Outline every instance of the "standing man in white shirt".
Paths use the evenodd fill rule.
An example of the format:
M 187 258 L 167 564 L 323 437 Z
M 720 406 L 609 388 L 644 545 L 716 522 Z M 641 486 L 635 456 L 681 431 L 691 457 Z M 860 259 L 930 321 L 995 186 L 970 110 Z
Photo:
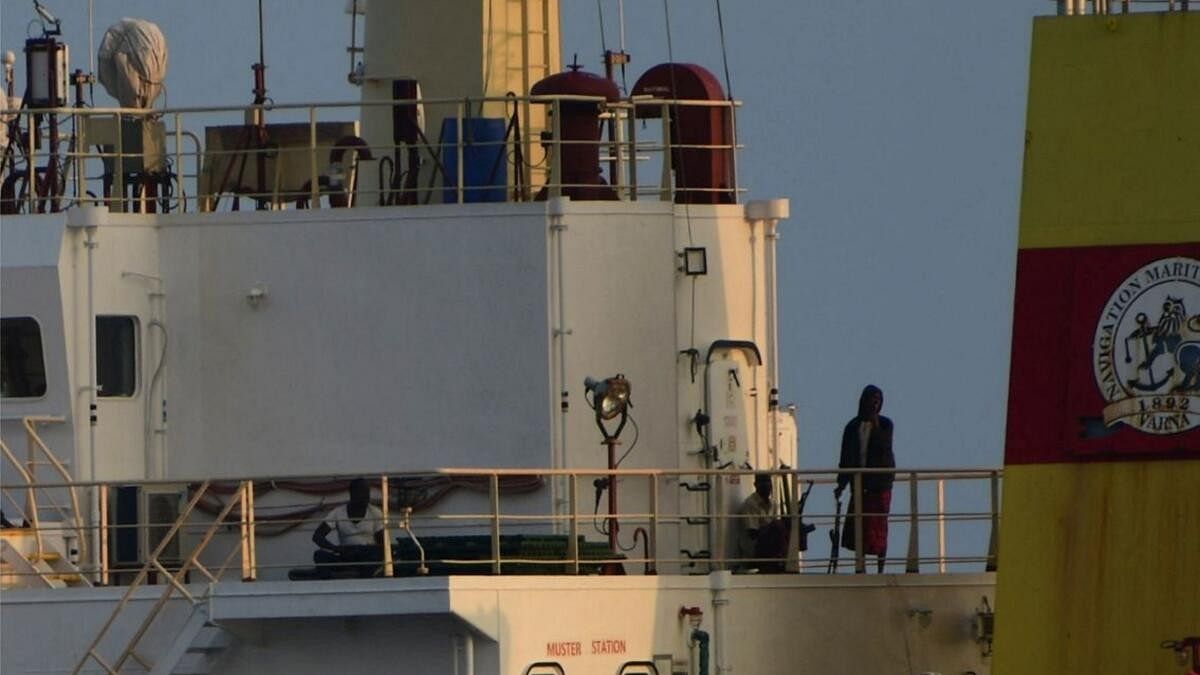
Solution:
M 354 570 L 360 578 L 373 576 L 382 562 L 382 550 L 384 525 L 382 510 L 370 503 L 371 488 L 364 478 L 354 478 L 349 485 L 349 501 L 331 510 L 325 520 L 316 528 L 312 539 L 318 548 L 313 557 L 320 576 L 324 578 L 331 578 L 334 571 Z M 333 544 L 328 538 L 329 532 L 336 532 L 338 544 Z

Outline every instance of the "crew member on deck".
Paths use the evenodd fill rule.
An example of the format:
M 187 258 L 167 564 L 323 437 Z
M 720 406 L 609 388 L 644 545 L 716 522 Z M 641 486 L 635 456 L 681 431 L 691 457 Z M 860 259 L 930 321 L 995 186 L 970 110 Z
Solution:
M 770 475 L 760 473 L 754 478 L 755 492 L 747 497 L 738 510 L 741 529 L 739 539 L 739 556 L 742 560 L 742 566 L 748 568 L 758 568 L 759 564 L 751 559 L 756 558 L 756 550 L 759 536 L 773 520 L 774 505 L 771 499 L 772 491 L 772 480 Z
M 354 478 L 349 485 L 349 502 L 334 508 L 316 529 L 312 538 L 318 548 L 313 557 L 320 577 L 331 578 L 335 571 L 355 572 L 359 578 L 373 576 L 382 560 L 383 528 L 383 515 L 381 510 L 370 503 L 371 488 L 364 478 Z M 337 532 L 338 545 L 329 542 L 328 536 L 331 531 Z
M 840 469 L 865 468 L 895 468 L 895 461 L 892 447 L 893 422 L 880 414 L 884 396 L 880 388 L 869 384 L 861 393 L 857 415 L 846 424 L 843 435 L 839 465 Z M 878 556 L 878 573 L 883 573 L 887 550 L 888 523 L 894 472 L 862 473 L 862 537 L 864 554 Z M 842 546 L 851 550 L 855 547 L 855 519 L 856 503 L 853 494 L 842 533 Z M 838 475 L 835 493 L 838 500 L 847 485 L 853 485 L 853 473 L 843 472 Z

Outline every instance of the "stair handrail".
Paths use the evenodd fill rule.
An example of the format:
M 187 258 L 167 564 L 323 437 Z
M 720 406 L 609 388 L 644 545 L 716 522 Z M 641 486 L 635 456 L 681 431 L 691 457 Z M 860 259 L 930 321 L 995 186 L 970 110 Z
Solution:
M 27 498 L 27 508 L 31 513 L 21 513 L 22 518 L 30 523 L 33 531 L 37 555 L 40 560 L 43 555 L 42 535 L 39 521 L 34 479 L 6 444 L 0 438 L 0 449 L 17 470 L 26 484 Z
M 46 459 L 66 484 L 71 503 L 71 514 L 67 514 L 59 504 L 52 500 L 48 501 L 65 520 L 69 517 L 73 521 L 77 539 L 77 544 L 81 560 L 87 560 L 90 552 L 74 480 L 69 471 L 38 434 L 36 425 L 41 424 L 63 423 L 66 419 L 61 416 L 26 416 L 21 419 L 27 434 L 28 444 L 28 474 L 33 486 L 37 487 L 36 474 L 34 467 L 34 447 L 40 449 Z M 40 535 L 39 535 L 39 556 L 41 552 Z
M 150 666 L 134 651 L 151 625 L 165 607 L 168 600 L 177 592 L 195 606 L 211 591 L 211 585 L 199 601 L 184 585 L 184 580 L 190 569 L 196 569 L 209 578 L 210 582 L 215 583 L 219 579 L 198 560 L 219 529 L 227 525 L 226 520 L 234 507 L 250 496 L 246 487 L 247 481 L 241 481 L 236 495 L 225 504 L 187 558 L 173 574 L 160 562 L 159 557 L 169 541 L 176 536 L 210 487 L 210 480 L 200 484 L 170 529 L 162 538 L 134 579 L 106 622 L 102 627 L 73 671 L 73 675 L 80 673 L 90 660 L 94 660 L 108 673 L 119 673 L 129 659 L 133 659 L 150 671 Z M 143 585 L 152 571 L 163 574 L 167 582 L 164 591 L 135 631 L 113 664 L 106 663 L 96 650 L 120 614 L 128 604 L 136 590 Z M 237 543 L 221 569 L 244 544 L 244 540 Z M 247 519 L 243 511 L 242 522 Z

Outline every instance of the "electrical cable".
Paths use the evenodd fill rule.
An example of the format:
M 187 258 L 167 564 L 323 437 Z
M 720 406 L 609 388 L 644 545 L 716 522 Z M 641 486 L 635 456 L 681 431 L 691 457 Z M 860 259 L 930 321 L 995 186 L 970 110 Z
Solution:
M 605 32 L 605 24 L 603 8 L 602 4 L 604 0 L 597 0 L 597 7 L 599 19 L 599 29 L 602 49 L 602 53 L 607 53 L 607 46 Z
M 632 414 L 628 414 L 628 418 L 633 427 L 634 432 L 634 436 L 633 440 L 628 448 L 615 463 L 614 468 L 619 468 L 621 464 L 625 459 L 633 450 L 636 446 L 640 435 L 640 430 Z
M 721 0 L 715 0 L 717 15 L 720 40 L 726 87 L 726 92 L 728 100 L 732 101 L 734 97 L 732 89 L 728 61 L 722 11 L 721 8 Z
M 696 351 L 698 356 L 698 350 L 695 350 L 696 338 L 696 296 L 697 294 L 696 287 L 698 276 L 694 274 L 691 278 L 692 282 L 691 291 L 690 335 L 690 343 L 691 350 Z M 695 377 L 695 365 L 693 361 L 692 372 L 692 380 L 694 383 Z
M 678 90 L 675 73 L 669 6 L 669 0 L 663 0 L 668 61 L 670 65 L 671 89 L 670 95 L 673 101 L 677 96 Z M 693 275 L 691 294 L 690 339 L 689 347 L 695 350 L 696 316 L 696 284 L 698 277 Z M 689 247 L 695 246 L 690 209 L 690 200 L 684 200 L 684 212 L 687 229 Z M 686 169 L 681 161 L 680 166 L 673 167 L 679 175 L 682 183 L 686 185 Z M 669 144 L 669 137 L 664 142 L 664 146 Z M 672 123 L 677 123 L 673 118 Z
M 619 47 L 620 52 L 626 56 L 625 24 L 624 13 L 624 0 L 618 0 Z M 621 76 L 622 82 L 621 89 L 627 96 L 628 90 L 626 76 L 626 67 L 628 59 L 626 58 L 621 65 Z
M 397 502 L 401 493 L 412 498 L 401 502 L 403 506 L 411 506 L 415 512 L 432 507 L 453 491 L 460 488 L 479 493 L 490 491 L 490 480 L 485 476 L 426 476 L 428 477 L 392 478 Z M 277 524 L 299 517 L 307 517 L 337 504 L 326 504 L 324 496 L 344 493 L 349 483 L 345 479 L 324 481 L 267 481 L 255 483 L 256 494 L 260 497 L 276 490 L 288 491 L 317 496 L 323 498 L 316 504 L 280 514 L 258 514 L 258 510 L 282 507 L 256 506 L 256 520 Z M 535 474 L 499 476 L 501 494 L 525 494 L 539 490 L 545 485 L 542 477 Z M 212 483 L 207 493 L 197 505 L 197 509 L 210 515 L 219 514 L 225 504 L 219 495 L 232 495 L 238 492 L 238 483 Z M 263 536 L 275 536 L 282 533 L 270 532 Z M 198 485 L 190 485 L 189 490 L 196 490 Z M 283 530 L 294 529 L 294 525 Z
M 607 478 L 596 478 L 593 483 L 595 488 L 595 496 L 592 523 L 594 529 L 597 533 L 607 536 L 608 532 L 607 526 L 608 518 L 604 518 L 604 525 L 599 524 L 597 520 L 598 516 L 598 509 L 604 490 L 607 489 Z
M 484 46 L 484 52 L 483 81 L 482 93 L 484 97 L 488 96 L 488 88 L 490 84 L 492 66 L 494 62 L 492 53 L 494 37 L 494 0 L 488 0 L 487 5 L 488 23 L 486 28 L 487 34 L 487 40 Z M 480 99 L 478 110 L 478 116 L 483 118 L 485 101 Z
M 669 0 L 663 0 L 668 61 L 671 65 L 670 69 L 671 89 L 670 94 L 671 100 L 676 100 L 678 96 L 678 89 L 675 72 L 675 61 L 673 55 L 673 43 L 671 35 L 671 29 L 669 5 Z M 693 232 L 690 214 L 690 200 L 684 200 L 685 219 L 687 227 L 689 246 L 694 246 Z M 681 161 L 679 166 L 673 167 L 680 177 L 679 183 L 687 184 L 686 177 L 686 168 Z M 678 124 L 677 119 L 671 119 L 672 126 Z M 669 145 L 670 139 L 664 139 L 664 146 Z

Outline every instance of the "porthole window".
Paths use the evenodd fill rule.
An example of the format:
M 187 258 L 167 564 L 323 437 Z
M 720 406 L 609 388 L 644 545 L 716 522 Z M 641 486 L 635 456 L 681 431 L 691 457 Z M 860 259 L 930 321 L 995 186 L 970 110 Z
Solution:
M 96 316 L 96 361 L 97 383 L 99 387 L 98 397 L 130 397 L 135 394 L 137 383 L 137 318 L 132 316 Z
M 39 324 L 33 317 L 5 317 L 0 320 L 0 395 L 4 398 L 37 398 L 45 395 L 47 388 L 41 333 Z

